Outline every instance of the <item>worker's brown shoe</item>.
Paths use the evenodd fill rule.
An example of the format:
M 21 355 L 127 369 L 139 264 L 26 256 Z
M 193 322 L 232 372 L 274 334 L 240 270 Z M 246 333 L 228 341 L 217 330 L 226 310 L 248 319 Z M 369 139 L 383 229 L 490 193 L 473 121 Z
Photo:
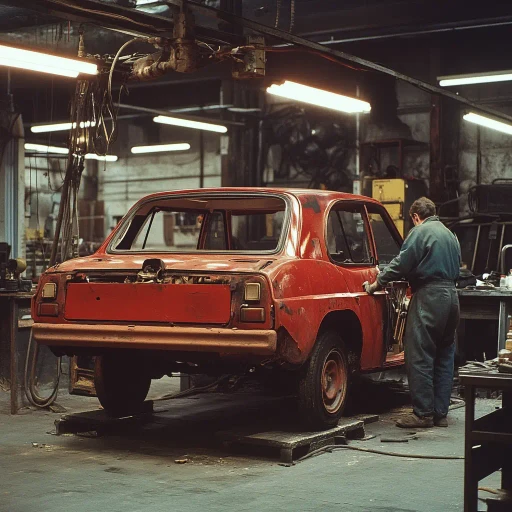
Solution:
M 400 419 L 396 422 L 396 426 L 402 428 L 407 428 L 411 429 L 418 428 L 429 428 L 434 426 L 434 421 L 432 416 L 420 417 L 413 413 L 410 414 Z
M 437 417 L 439 418 L 434 418 L 434 425 L 437 427 L 448 427 L 448 421 L 446 417 Z

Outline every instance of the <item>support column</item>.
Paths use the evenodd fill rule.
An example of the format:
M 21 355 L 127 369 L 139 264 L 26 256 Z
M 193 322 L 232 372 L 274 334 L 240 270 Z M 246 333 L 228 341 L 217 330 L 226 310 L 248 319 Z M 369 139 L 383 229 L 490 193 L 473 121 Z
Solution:
M 25 194 L 24 133 L 21 115 L 14 113 L 12 105 L 12 98 L 9 93 L 7 97 L 8 109 L 0 113 L 0 221 L 0 240 L 8 243 L 11 247 L 11 258 L 25 257 L 25 245 L 24 232 L 25 222 L 24 218 L 25 212 L 24 202 Z
M 238 160 L 241 135 L 241 129 L 234 126 L 229 128 L 227 135 L 221 135 L 221 187 L 242 186 L 240 175 L 244 163 Z M 237 100 L 239 96 L 238 86 L 233 79 L 222 80 L 220 104 L 232 104 L 237 106 Z M 220 0 L 220 9 L 224 11 L 232 13 L 238 16 L 242 16 L 242 2 L 239 0 Z M 219 29 L 228 32 L 243 33 L 243 27 L 240 27 L 224 23 L 219 23 Z M 222 115 L 230 115 L 227 111 Z
M 432 94 L 431 99 L 430 126 L 430 189 L 429 194 L 431 199 L 435 202 L 439 201 L 442 194 L 442 152 L 441 129 L 441 97 Z

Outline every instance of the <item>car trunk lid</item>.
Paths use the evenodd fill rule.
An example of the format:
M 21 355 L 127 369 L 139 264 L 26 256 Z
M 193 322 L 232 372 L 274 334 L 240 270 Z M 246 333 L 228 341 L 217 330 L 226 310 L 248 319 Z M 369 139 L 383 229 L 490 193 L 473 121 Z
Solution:
M 231 316 L 231 292 L 229 284 L 188 284 L 137 282 L 84 282 L 68 282 L 64 317 L 68 320 L 76 321 L 141 322 L 154 322 L 170 324 L 206 324 L 223 325 L 228 324 Z

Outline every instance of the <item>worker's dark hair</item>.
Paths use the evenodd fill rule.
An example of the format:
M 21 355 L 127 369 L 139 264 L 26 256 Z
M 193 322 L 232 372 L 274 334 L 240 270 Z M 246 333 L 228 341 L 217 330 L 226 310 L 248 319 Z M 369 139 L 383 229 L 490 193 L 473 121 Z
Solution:
M 429 199 L 425 197 L 422 197 L 413 202 L 410 208 L 409 213 L 411 217 L 416 213 L 419 217 L 421 221 L 436 214 L 436 208 L 434 203 Z

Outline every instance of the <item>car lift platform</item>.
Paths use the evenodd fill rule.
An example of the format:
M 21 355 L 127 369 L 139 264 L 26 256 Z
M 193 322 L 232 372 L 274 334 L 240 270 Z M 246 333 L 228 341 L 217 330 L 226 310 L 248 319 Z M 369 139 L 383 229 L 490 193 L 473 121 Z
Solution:
M 273 458 L 279 457 L 282 463 L 291 464 L 298 459 L 318 449 L 331 445 L 344 444 L 346 439 L 361 439 L 365 437 L 365 425 L 379 420 L 379 415 L 360 415 L 341 419 L 336 427 L 324 431 L 306 432 L 297 430 L 296 420 L 292 423 L 277 421 L 271 423 L 243 425 L 227 430 L 225 420 L 214 437 L 226 448 L 238 448 L 257 455 Z M 72 434 L 94 437 L 110 434 L 115 434 L 153 423 L 167 423 L 170 427 L 177 424 L 172 420 L 180 419 L 186 420 L 187 412 L 181 407 L 177 407 L 171 417 L 167 416 L 168 409 L 155 409 L 153 401 L 146 401 L 138 414 L 122 417 L 111 417 L 102 409 L 64 415 L 55 422 L 55 435 Z M 197 415 L 196 421 L 203 422 Z M 214 424 L 208 423 L 214 428 Z M 158 414 L 163 412 L 164 416 Z

